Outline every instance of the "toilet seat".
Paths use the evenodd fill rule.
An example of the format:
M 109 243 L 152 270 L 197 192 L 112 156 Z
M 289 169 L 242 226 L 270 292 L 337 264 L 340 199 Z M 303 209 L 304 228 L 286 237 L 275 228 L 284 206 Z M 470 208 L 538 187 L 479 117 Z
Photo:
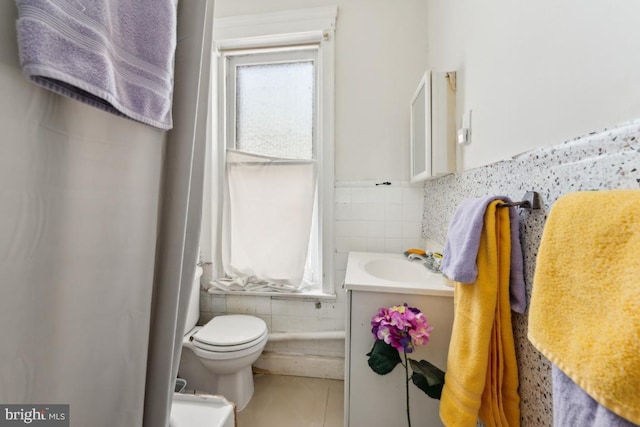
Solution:
M 215 317 L 193 335 L 192 336 L 192 343 L 195 348 L 203 352 L 220 353 L 229 353 L 246 352 L 242 350 L 254 351 L 254 347 L 262 345 L 266 341 L 268 333 L 266 323 L 261 319 L 253 316 L 243 315 L 223 315 Z
M 249 342 L 238 345 L 228 345 L 230 346 L 222 345 L 208 344 L 197 340 L 194 335 L 194 339 L 193 343 L 196 348 L 207 351 L 216 352 L 226 353 L 235 352 L 246 349 L 249 349 L 259 344 L 265 339 L 267 338 L 267 330 L 262 335 L 255 339 Z

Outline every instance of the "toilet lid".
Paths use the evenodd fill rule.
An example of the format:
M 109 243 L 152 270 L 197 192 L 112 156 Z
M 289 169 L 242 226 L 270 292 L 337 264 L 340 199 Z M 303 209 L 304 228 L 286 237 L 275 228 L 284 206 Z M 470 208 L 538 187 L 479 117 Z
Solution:
M 250 343 L 264 336 L 267 332 L 267 327 L 265 322 L 261 319 L 257 317 L 246 315 L 221 315 L 214 318 L 195 334 L 193 336 L 194 340 L 203 344 L 214 346 L 237 346 Z

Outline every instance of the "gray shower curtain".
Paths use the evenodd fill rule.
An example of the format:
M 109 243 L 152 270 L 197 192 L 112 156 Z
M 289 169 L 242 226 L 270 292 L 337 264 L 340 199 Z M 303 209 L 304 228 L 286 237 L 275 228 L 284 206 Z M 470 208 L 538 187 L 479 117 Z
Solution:
M 188 289 L 194 274 L 200 223 L 209 77 L 212 0 L 182 0 L 179 4 L 178 43 L 175 68 L 174 130 L 163 132 L 59 96 L 29 83 L 21 74 L 16 43 L 16 9 L 13 1 L 0 3 L 0 404 L 69 404 L 71 425 L 99 427 L 167 426 L 180 349 Z
M 213 0 L 181 0 L 178 9 L 178 28 L 175 72 L 174 127 L 168 134 L 165 169 L 164 192 L 156 268 L 156 275 L 146 393 L 144 426 L 155 427 L 167 423 L 173 391 L 174 382 L 178 371 L 188 299 L 197 261 L 202 208 L 206 139 L 210 134 L 208 109 L 210 98 L 210 75 L 213 14 Z

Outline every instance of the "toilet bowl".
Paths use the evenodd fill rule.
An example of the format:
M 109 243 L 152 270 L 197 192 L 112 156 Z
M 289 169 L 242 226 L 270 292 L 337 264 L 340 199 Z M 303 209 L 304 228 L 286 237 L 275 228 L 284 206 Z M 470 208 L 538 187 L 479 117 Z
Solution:
M 196 392 L 221 395 L 235 404 L 238 411 L 244 409 L 252 397 L 254 389 L 252 370 L 251 366 L 261 354 L 267 342 L 268 334 L 266 323 L 258 317 L 246 315 L 224 315 L 216 316 L 203 326 L 195 326 L 199 313 L 199 298 L 200 286 L 199 281 L 203 270 L 198 266 L 191 295 L 183 344 L 183 349 L 179 369 L 179 376 L 187 381 L 187 388 Z

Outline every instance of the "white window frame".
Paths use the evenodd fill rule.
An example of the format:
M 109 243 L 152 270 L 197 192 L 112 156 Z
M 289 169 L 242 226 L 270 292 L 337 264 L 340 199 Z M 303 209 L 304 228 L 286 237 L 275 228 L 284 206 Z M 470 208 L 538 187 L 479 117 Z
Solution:
M 292 296 L 335 297 L 334 268 L 334 115 L 335 108 L 334 97 L 335 76 L 334 65 L 334 40 L 337 12 L 337 7 L 333 6 L 274 13 L 221 18 L 214 19 L 214 51 L 212 69 L 215 74 L 213 82 L 215 87 L 213 92 L 214 106 L 211 117 L 214 137 L 212 155 L 212 203 L 220 205 L 225 157 L 229 122 L 225 112 L 229 102 L 225 95 L 225 53 L 270 48 L 289 48 L 293 49 L 314 46 L 318 49 L 317 67 L 318 89 L 316 94 L 318 110 L 316 128 L 316 159 L 319 165 L 318 194 L 319 236 L 320 240 L 321 292 L 290 294 Z M 220 253 L 220 214 L 213 205 L 210 217 L 212 222 L 210 241 L 202 241 L 210 247 L 204 248 L 204 257 L 213 262 L 213 277 L 220 277 L 222 268 L 215 255 Z

